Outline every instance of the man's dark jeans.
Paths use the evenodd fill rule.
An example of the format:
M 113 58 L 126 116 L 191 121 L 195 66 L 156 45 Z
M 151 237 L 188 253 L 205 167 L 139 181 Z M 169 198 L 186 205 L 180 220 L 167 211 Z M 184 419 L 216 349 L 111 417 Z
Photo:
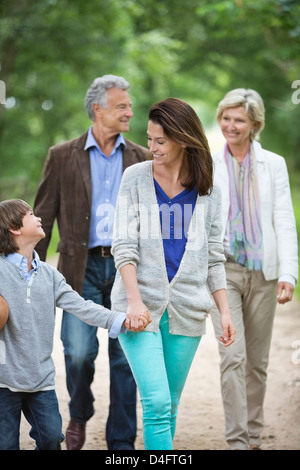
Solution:
M 83 322 L 73 315 L 64 311 L 62 325 L 61 336 L 64 346 L 68 392 L 70 396 L 69 406 L 71 419 L 79 423 L 84 423 L 90 419 L 94 413 L 94 408 L 93 404 L 94 398 L 90 387 L 93 380 L 95 368 L 94 362 L 97 356 L 99 345 L 97 335 L 97 328 Z M 110 382 L 110 399 L 109 414 L 106 429 L 106 438 L 109 450 L 120 450 L 133 449 L 136 436 L 136 385 L 129 366 L 118 340 L 109 338 Z M 115 275 L 114 257 L 102 257 L 96 253 L 89 254 L 82 296 L 110 309 L 110 295 Z

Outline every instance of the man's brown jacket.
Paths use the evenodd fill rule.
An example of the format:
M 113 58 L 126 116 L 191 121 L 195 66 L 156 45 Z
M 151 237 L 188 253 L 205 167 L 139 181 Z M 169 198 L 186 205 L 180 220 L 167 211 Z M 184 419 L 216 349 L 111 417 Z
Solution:
M 87 137 L 87 132 L 80 137 L 51 147 L 45 163 L 43 175 L 38 189 L 34 205 L 35 215 L 42 218 L 42 225 L 47 237 L 39 242 L 36 249 L 41 259 L 45 260 L 48 247 L 50 242 L 54 222 L 57 218 L 60 239 L 57 249 L 59 253 L 58 269 L 65 277 L 67 281 L 77 292 L 81 293 L 86 269 L 89 238 L 91 203 L 91 194 L 92 190 L 89 151 L 84 150 Z M 126 145 L 123 149 L 123 171 L 129 166 L 147 159 L 147 149 L 125 139 Z

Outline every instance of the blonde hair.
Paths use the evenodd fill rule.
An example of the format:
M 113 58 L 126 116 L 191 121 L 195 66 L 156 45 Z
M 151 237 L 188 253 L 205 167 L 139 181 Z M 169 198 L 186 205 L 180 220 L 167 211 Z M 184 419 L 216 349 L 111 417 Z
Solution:
M 217 108 L 216 117 L 218 123 L 220 123 L 224 110 L 228 108 L 243 106 L 251 121 L 256 123 L 256 127 L 250 135 L 251 140 L 258 139 L 260 134 L 265 126 L 265 110 L 263 101 L 259 93 L 251 89 L 238 88 L 232 90 L 226 94 L 224 98 L 220 101 Z

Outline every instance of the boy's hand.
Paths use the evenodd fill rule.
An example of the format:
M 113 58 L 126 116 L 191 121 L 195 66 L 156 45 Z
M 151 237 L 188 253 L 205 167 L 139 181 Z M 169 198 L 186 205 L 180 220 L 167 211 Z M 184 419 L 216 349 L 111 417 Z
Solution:
M 141 321 L 143 324 L 143 329 L 145 329 L 152 321 L 152 319 L 149 311 L 148 310 L 140 314 L 139 320 L 139 324 Z
M 3 328 L 7 322 L 9 314 L 9 308 L 4 298 L 0 296 L 0 330 L 3 329 Z

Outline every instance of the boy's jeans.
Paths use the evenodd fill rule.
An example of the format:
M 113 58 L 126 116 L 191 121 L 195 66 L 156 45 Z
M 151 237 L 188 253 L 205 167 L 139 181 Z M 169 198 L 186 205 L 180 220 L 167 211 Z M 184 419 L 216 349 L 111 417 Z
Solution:
M 64 439 L 62 432 L 62 420 L 59 412 L 57 399 L 55 390 L 51 390 L 36 392 L 13 392 L 6 388 L 0 388 L 0 450 L 20 450 L 19 436 L 21 416 L 22 411 L 31 426 L 30 435 L 36 442 L 36 450 L 61 450 L 60 444 Z

